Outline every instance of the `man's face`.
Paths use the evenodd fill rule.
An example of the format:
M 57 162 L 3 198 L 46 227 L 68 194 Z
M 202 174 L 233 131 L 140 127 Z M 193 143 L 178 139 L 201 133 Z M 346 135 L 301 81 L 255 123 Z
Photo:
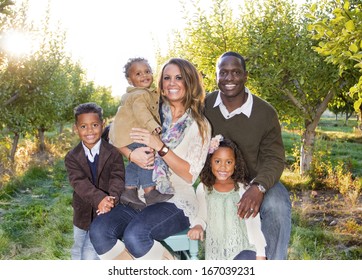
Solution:
M 239 58 L 232 56 L 227 56 L 220 59 L 217 65 L 217 69 L 216 76 L 217 83 L 220 90 L 225 97 L 234 97 L 240 94 L 243 94 L 245 89 L 245 84 L 247 80 L 247 72 L 243 68 L 242 64 Z

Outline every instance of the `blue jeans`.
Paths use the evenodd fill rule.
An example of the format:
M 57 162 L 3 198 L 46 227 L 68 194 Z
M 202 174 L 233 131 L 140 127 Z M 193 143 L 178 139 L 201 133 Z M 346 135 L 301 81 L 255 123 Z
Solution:
M 244 250 L 242 251 L 236 256 L 235 257 L 233 260 L 256 260 L 256 252 L 251 250 Z
M 74 244 L 73 245 L 71 249 L 71 259 L 74 260 L 99 260 L 99 258 L 90 240 L 89 235 L 89 231 L 83 230 L 73 225 Z
M 151 170 L 145 169 L 140 167 L 136 164 L 132 162 L 129 162 L 126 167 L 125 172 L 125 186 L 128 187 L 135 187 L 144 189 L 152 186 L 156 186 L 156 184 L 153 180 L 152 178 L 153 174 L 153 169 Z M 137 143 L 133 143 L 127 146 L 132 151 L 139 147 L 145 147 L 145 145 Z
M 140 212 L 122 204 L 118 205 L 108 213 L 99 216 L 93 222 L 90 229 L 90 237 L 96 251 L 101 255 L 106 253 L 112 249 L 116 243 L 118 239 L 124 241 L 126 247 L 133 256 L 137 258 L 146 254 L 152 248 L 155 239 L 159 241 L 188 228 L 190 224 L 188 219 L 184 214 L 184 212 L 171 203 L 164 202 L 148 206 Z
M 267 242 L 266 253 L 267 259 L 272 260 L 286 260 L 287 258 L 288 248 L 291 231 L 291 205 L 289 193 L 282 183 L 279 182 L 268 190 L 265 195 L 260 210 L 261 226 Z
M 128 206 L 121 204 L 116 205 L 110 212 L 100 215 L 92 222 L 89 233 L 90 235 L 90 239 L 98 255 L 102 255 L 111 250 L 116 243 L 118 239 L 122 241 L 124 232 L 127 226 L 130 222 L 139 212 Z
M 128 225 L 124 233 L 123 239 L 126 247 L 132 255 L 136 257 L 136 258 L 144 256 L 151 248 L 153 246 L 154 240 L 160 241 L 170 236 L 190 227 L 189 218 L 185 216 L 183 210 L 176 207 L 173 203 L 164 202 L 151 205 L 142 210 Z

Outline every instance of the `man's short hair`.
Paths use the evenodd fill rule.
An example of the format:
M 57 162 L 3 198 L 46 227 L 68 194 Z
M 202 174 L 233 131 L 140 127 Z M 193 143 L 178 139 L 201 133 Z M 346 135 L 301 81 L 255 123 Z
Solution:
M 239 54 L 240 53 L 229 51 L 230 52 L 226 52 L 222 54 L 219 58 L 217 64 L 221 58 L 229 56 L 233 56 L 240 59 L 242 66 L 244 71 L 246 71 L 246 65 L 244 57 Z

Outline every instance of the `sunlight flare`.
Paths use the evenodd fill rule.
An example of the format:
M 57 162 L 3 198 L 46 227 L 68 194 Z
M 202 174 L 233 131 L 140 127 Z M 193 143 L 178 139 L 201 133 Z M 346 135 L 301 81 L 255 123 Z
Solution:
M 31 38 L 30 34 L 25 33 L 20 31 L 12 30 L 11 31 L 7 31 L 3 36 L 1 41 L 2 48 L 3 50 L 11 55 L 16 56 L 24 56 L 31 55 L 35 50 L 35 41 Z

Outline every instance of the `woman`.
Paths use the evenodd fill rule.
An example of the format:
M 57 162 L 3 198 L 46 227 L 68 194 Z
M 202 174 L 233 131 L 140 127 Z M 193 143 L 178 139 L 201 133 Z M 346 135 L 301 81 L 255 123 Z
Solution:
M 158 89 L 163 99 L 162 110 L 163 119 L 162 138 L 143 129 L 135 128 L 130 135 L 134 142 L 147 145 L 149 148 L 139 148 L 132 152 L 132 161 L 145 168 L 154 169 L 154 175 L 157 182 L 157 187 L 160 192 L 175 194 L 169 201 L 155 204 L 148 206 L 140 212 L 122 204 L 118 205 L 110 212 L 96 218 L 91 226 L 90 233 L 91 240 L 97 252 L 101 259 L 114 259 L 119 257 L 126 248 L 135 259 L 161 259 L 165 250 L 159 241 L 197 224 L 196 218 L 198 210 L 196 196 L 192 185 L 197 179 L 206 159 L 211 135 L 211 127 L 202 113 L 205 94 L 200 75 L 192 64 L 186 60 L 178 58 L 172 58 L 162 68 L 158 83 Z M 156 151 L 155 157 L 151 154 L 146 153 L 150 151 Z

